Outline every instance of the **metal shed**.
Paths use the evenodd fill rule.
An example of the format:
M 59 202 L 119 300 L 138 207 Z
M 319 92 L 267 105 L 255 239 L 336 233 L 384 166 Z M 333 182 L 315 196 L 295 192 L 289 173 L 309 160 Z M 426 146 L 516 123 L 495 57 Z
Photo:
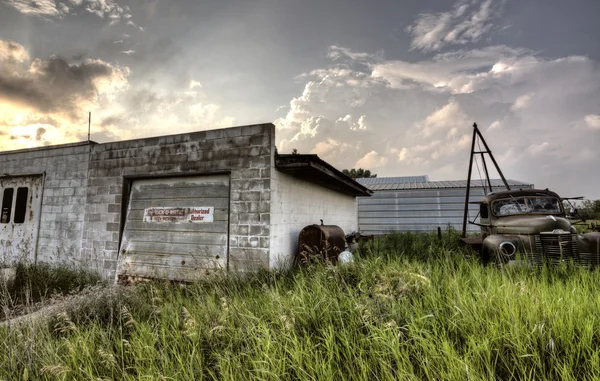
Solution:
M 413 176 L 409 177 L 363 178 L 356 180 L 374 192 L 371 197 L 358 197 L 358 222 L 360 233 L 367 235 L 377 235 L 384 234 L 394 231 L 431 231 L 440 227 L 444 229 L 449 226 L 460 231 L 462 223 L 467 184 L 467 180 L 449 181 L 428 181 L 428 176 Z M 478 202 L 484 195 L 484 184 L 480 181 L 472 180 L 469 202 Z M 533 184 L 512 180 L 507 180 L 510 186 L 515 189 L 533 189 Z M 501 179 L 491 179 L 492 191 L 500 191 L 505 189 Z M 479 207 L 475 204 L 469 204 L 469 219 L 473 220 L 477 214 Z M 476 233 L 479 229 L 476 225 L 468 225 L 468 231 Z

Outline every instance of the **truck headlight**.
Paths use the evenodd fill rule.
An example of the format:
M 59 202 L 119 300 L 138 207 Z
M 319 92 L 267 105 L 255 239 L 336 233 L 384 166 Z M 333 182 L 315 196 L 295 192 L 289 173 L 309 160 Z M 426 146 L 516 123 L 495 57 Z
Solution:
M 516 247 L 512 242 L 504 241 L 499 244 L 499 249 L 502 254 L 506 256 L 511 257 L 516 253 Z

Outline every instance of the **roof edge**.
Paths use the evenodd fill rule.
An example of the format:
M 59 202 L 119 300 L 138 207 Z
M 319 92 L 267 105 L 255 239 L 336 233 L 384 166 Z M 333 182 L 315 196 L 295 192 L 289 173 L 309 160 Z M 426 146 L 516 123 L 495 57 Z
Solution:
M 275 153 L 275 168 L 279 171 L 323 186 L 327 188 L 351 195 L 356 196 L 370 196 L 372 192 L 367 188 L 346 175 L 328 163 L 321 159 L 315 154 L 281 154 Z
M 60 149 L 76 147 L 90 145 L 98 145 L 99 143 L 90 140 L 90 141 L 77 142 L 53 145 L 42 146 L 38 147 L 24 148 L 13 150 L 0 151 L 0 155 L 22 153 L 47 150 L 56 149 Z

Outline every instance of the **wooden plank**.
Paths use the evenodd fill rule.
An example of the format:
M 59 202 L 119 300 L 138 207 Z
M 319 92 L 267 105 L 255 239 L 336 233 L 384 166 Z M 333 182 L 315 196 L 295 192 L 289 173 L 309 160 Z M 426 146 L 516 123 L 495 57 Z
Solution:
M 173 245 L 169 243 L 157 242 L 144 242 L 136 241 L 128 243 L 128 248 L 127 253 L 134 251 L 147 253 L 151 253 L 159 255 L 203 255 L 207 256 L 214 255 L 214 256 L 218 255 L 222 256 L 226 254 L 226 245 L 212 245 L 194 244 L 180 243 L 176 245 Z
M 229 197 L 229 187 L 225 186 L 215 187 L 197 186 L 195 187 L 190 187 L 186 188 L 178 187 L 171 187 L 148 189 L 144 188 L 140 189 L 133 189 L 131 193 L 131 198 L 136 200 L 177 199 L 200 198 L 225 198 Z
M 173 180 L 165 179 L 163 180 L 159 179 L 151 180 L 151 182 L 135 180 L 133 184 L 133 189 L 148 189 L 146 190 L 165 188 L 179 188 L 183 189 L 188 188 L 194 189 L 201 188 L 222 187 L 229 188 L 229 179 L 227 178 L 222 180 L 204 181 L 196 177 L 194 177 L 187 180 Z
M 187 222 L 181 223 L 167 223 L 145 222 L 137 220 L 131 220 L 127 221 L 127 231 L 160 231 L 185 232 L 221 233 L 226 234 L 228 225 L 227 220 L 222 220 L 209 223 L 203 223 L 202 226 L 197 226 L 200 224 Z
M 150 265 L 144 265 L 138 264 L 130 266 L 122 262 L 119 266 L 118 273 L 120 278 L 130 276 L 135 277 L 164 279 L 186 281 L 192 281 L 201 279 L 217 271 L 224 270 L 225 266 L 221 264 L 216 264 L 208 263 L 203 267 L 184 267 L 174 268 L 170 266 Z
M 179 200 L 171 199 L 167 200 L 163 199 L 143 200 L 131 199 L 129 207 L 130 210 L 142 210 L 148 207 L 209 207 L 211 206 L 215 208 L 215 212 L 218 209 L 222 209 L 227 210 L 230 201 L 226 198 L 196 198 L 194 199 L 183 199 Z
M 176 244 L 182 243 L 206 245 L 223 245 L 227 244 L 227 237 L 226 232 L 220 233 L 188 232 L 153 231 L 127 231 L 124 235 L 123 242 L 158 242 Z
M 138 265 L 147 265 L 170 266 L 174 268 L 200 267 L 202 268 L 211 267 L 221 262 L 221 254 L 218 259 L 217 256 L 193 255 L 159 255 L 150 253 L 136 252 L 130 252 L 125 256 L 123 258 L 123 263 L 133 266 Z

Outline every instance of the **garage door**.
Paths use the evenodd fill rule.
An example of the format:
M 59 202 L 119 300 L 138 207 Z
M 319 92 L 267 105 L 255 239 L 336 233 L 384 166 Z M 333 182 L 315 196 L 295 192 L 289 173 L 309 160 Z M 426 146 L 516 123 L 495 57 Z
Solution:
M 42 187 L 43 179 L 41 175 L 33 176 L 8 177 L 0 178 L 0 267 L 11 266 L 20 261 L 35 262 L 35 251 L 39 225 L 42 197 Z
M 216 175 L 212 176 L 184 177 L 136 180 L 132 182 L 117 271 L 119 277 L 131 276 L 138 277 L 161 278 L 175 280 L 192 280 L 200 278 L 212 270 L 225 268 L 227 263 L 229 211 L 229 175 Z

